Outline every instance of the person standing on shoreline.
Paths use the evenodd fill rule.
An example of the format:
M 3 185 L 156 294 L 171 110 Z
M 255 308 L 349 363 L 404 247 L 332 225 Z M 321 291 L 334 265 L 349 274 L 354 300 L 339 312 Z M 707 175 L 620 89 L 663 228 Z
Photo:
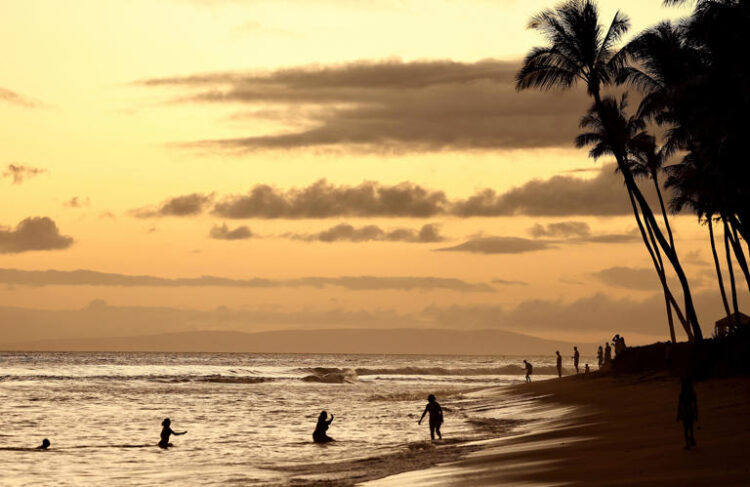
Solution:
M 677 421 L 682 421 L 685 443 L 685 449 L 689 449 L 696 446 L 694 435 L 694 428 L 693 423 L 698 421 L 698 417 L 697 398 L 693 386 L 692 380 L 689 377 L 683 378 L 681 390 L 679 394 L 678 404 Z
M 580 355 L 576 345 L 575 347 L 574 345 L 574 353 L 573 357 L 574 365 L 577 375 L 579 372 L 579 365 Z
M 562 358 L 559 351 L 556 351 L 556 365 L 558 373 L 558 377 L 561 378 L 562 376 Z
M 440 428 L 443 422 L 443 413 L 441 407 L 432 393 L 427 397 L 428 403 L 426 406 L 418 423 L 420 425 L 426 414 L 429 414 L 429 424 L 431 439 L 435 440 L 435 433 L 437 433 L 439 439 L 442 439 Z
M 601 368 L 604 362 L 604 354 L 602 346 L 599 346 L 598 349 L 597 354 L 598 366 L 601 370 Z
M 533 367 L 531 363 L 527 362 L 527 360 L 523 360 L 525 367 L 526 374 L 525 378 L 527 383 L 531 383 L 531 376 L 533 372 Z
M 604 359 L 604 363 L 605 365 L 611 363 L 612 359 L 611 352 L 611 348 L 608 342 L 605 344 Z

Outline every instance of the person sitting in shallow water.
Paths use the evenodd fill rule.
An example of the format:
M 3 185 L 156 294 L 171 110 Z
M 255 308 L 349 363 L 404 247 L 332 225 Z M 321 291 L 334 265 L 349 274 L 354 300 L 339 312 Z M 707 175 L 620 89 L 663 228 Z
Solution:
M 443 414 L 442 409 L 433 394 L 431 394 L 427 397 L 428 402 L 418 423 L 420 425 L 426 414 L 429 413 L 429 424 L 431 439 L 435 440 L 435 432 L 441 440 L 442 438 L 440 428 L 443 422 Z
M 44 440 L 43 438 L 42 444 L 35 448 L 38 450 L 45 450 L 49 448 L 51 444 L 51 443 L 46 437 Z
M 165 449 L 173 446 L 169 441 L 171 435 L 183 435 L 187 433 L 187 431 L 181 432 L 176 432 L 171 429 L 171 421 L 169 418 L 165 418 L 162 423 L 163 428 L 161 432 L 161 439 L 158 445 L 161 448 Z
M 315 430 L 313 433 L 313 438 L 314 442 L 319 443 L 325 443 L 335 441 L 335 440 L 327 435 L 327 431 L 334 418 L 334 414 L 331 414 L 330 419 L 327 419 L 327 411 L 322 411 L 319 416 L 317 422 Z

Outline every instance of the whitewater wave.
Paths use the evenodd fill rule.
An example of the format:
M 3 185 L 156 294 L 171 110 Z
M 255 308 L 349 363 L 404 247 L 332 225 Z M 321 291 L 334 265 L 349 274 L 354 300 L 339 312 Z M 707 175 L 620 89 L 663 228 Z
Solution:
M 333 368 L 315 367 L 317 368 L 307 369 L 306 370 L 313 373 L 304 377 L 302 380 L 306 382 L 333 383 L 339 384 L 348 383 L 354 383 L 358 381 L 358 373 L 353 369 L 343 369 Z
M 414 367 L 390 368 L 357 368 L 356 373 L 360 376 L 383 375 L 412 375 L 427 376 L 431 375 L 438 376 L 471 376 L 494 375 L 525 375 L 525 370 L 523 366 L 509 365 L 497 367 L 467 368 Z M 557 375 L 557 369 L 553 366 L 539 366 L 534 368 L 534 373 L 541 375 Z

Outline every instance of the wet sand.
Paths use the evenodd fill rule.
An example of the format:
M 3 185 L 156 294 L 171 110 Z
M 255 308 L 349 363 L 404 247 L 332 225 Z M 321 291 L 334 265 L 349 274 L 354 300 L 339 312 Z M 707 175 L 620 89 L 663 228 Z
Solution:
M 697 447 L 688 451 L 684 449 L 681 424 L 676 421 L 677 398 L 680 386 L 677 380 L 663 376 L 633 377 L 596 377 L 593 373 L 590 377 L 575 376 L 486 391 L 487 396 L 507 397 L 511 393 L 527 401 L 526 408 L 536 415 L 535 419 L 519 427 L 508 436 L 487 441 L 480 450 L 471 452 L 461 459 L 419 471 L 408 472 L 371 482 L 365 485 L 378 487 L 404 485 L 429 486 L 473 485 L 553 486 L 562 485 L 601 486 L 750 486 L 750 377 L 696 382 L 700 420 L 695 431 Z M 514 409 L 494 412 L 500 418 L 518 413 Z

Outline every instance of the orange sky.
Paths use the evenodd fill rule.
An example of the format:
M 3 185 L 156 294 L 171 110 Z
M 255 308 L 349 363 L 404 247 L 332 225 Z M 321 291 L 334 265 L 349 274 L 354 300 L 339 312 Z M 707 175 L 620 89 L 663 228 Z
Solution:
M 54 310 L 80 308 L 96 298 L 115 306 L 155 306 L 209 310 L 219 307 L 287 313 L 382 311 L 433 317 L 427 310 L 467 309 L 468 324 L 445 312 L 439 326 L 506 327 L 540 336 L 595 340 L 623 330 L 576 326 L 574 310 L 583 303 L 617 301 L 622 308 L 648 301 L 647 323 L 632 327 L 633 337 L 663 338 L 666 328 L 658 299 L 658 285 L 628 212 L 602 209 L 584 213 L 567 199 L 602 190 L 602 166 L 571 146 L 577 118 L 587 107 L 581 94 L 553 95 L 515 94 L 508 76 L 524 54 L 541 40 L 524 26 L 531 15 L 554 3 L 547 0 L 397 1 L 347 2 L 334 0 L 273 2 L 248 0 L 32 1 L 4 4 L 0 44 L 3 65 L 0 89 L 0 164 L 42 169 L 40 173 L 1 178 L 3 201 L 0 222 L 8 236 L 27 217 L 49 217 L 74 243 L 49 250 L 18 249 L 0 254 L 0 268 L 28 271 L 77 270 L 168 278 L 215 277 L 274 280 L 274 287 L 85 284 L 30 285 L 6 279 L 0 285 L 0 305 Z M 236 202 L 258 185 L 266 185 L 286 203 L 295 199 L 291 190 L 305 188 L 322 179 L 328 180 L 338 211 L 324 217 L 287 213 L 273 219 L 246 215 L 235 219 L 217 210 L 217 203 Z M 444 195 L 439 211 L 426 215 L 387 213 L 402 203 L 368 214 L 341 195 L 366 181 L 386 190 L 404 182 Z M 705 323 L 719 313 L 705 233 L 690 215 L 676 219 L 679 249 L 700 298 Z M 501 195 L 521 187 L 525 203 L 503 216 L 468 216 L 455 209 L 486 187 Z M 687 10 L 661 8 L 656 0 L 633 0 L 622 8 L 631 16 L 634 31 Z M 482 237 L 517 237 L 525 251 L 507 250 L 508 240 L 498 243 L 506 253 L 436 251 Z M 319 234 L 340 224 L 379 227 L 380 236 L 370 241 L 315 241 Z M 288 283 L 300 278 L 374 277 L 384 289 L 353 289 L 335 282 L 321 287 Z M 198 212 L 185 216 L 170 215 L 164 204 L 172 198 L 195 194 L 207 199 Z M 489 289 L 468 292 L 452 284 L 405 286 L 386 281 L 392 277 L 451 279 Z M 531 180 L 550 182 L 571 186 L 570 178 L 581 178 L 581 192 L 571 196 L 528 185 Z M 230 240 L 210 238 L 211 229 L 226 224 L 229 231 L 246 226 L 253 237 Z M 425 224 L 436 224 L 441 241 L 410 241 Z M 556 233 L 549 223 L 580 222 L 577 233 Z M 507 312 L 498 322 L 474 312 L 495 307 Z M 600 1 L 602 16 L 610 18 L 619 2 Z M 601 235 L 614 235 L 625 243 L 596 243 Z M 248 331 L 272 326 L 261 321 L 241 326 Z M 405 230 L 410 236 L 386 236 L 395 230 Z M 158 215 L 139 219 L 138 209 Z M 529 231 L 541 224 L 546 235 Z

